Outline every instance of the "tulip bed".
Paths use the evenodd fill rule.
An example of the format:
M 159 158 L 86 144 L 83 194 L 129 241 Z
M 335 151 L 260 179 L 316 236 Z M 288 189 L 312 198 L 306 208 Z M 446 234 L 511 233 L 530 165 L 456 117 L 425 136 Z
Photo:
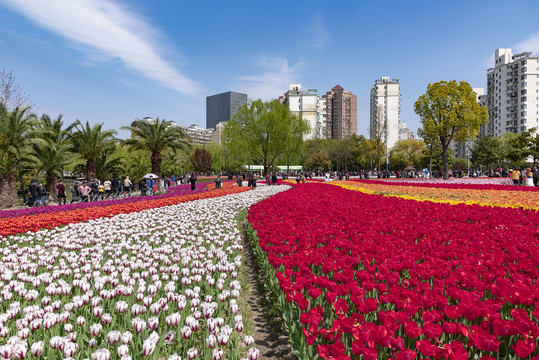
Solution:
M 242 334 L 244 326 L 239 301 L 241 285 L 237 278 L 242 262 L 240 233 L 236 226 L 238 213 L 264 198 L 290 188 L 286 186 L 272 186 L 250 191 L 225 189 L 206 192 L 189 198 L 207 198 L 169 206 L 163 206 L 188 200 L 170 198 L 129 204 L 128 213 L 42 230 L 0 238 L 0 359 L 40 358 L 45 359 L 123 359 L 238 359 L 244 354 L 249 360 L 257 359 L 260 353 L 252 346 L 253 338 Z
M 354 181 L 335 181 L 329 183 L 348 189 L 370 194 L 378 194 L 386 196 L 394 196 L 412 200 L 423 201 L 428 201 L 453 204 L 462 203 L 471 205 L 472 204 L 510 208 L 517 208 L 539 210 L 539 189 L 534 187 L 524 187 L 504 185 L 486 184 L 430 183 L 426 183 L 418 182 L 413 184 L 409 182 L 401 183 L 371 180 L 358 180 Z
M 538 319 L 539 277 L 539 216 L 535 211 L 474 205 L 438 203 L 368 194 L 326 184 L 309 183 L 295 185 L 294 189 L 274 196 L 251 207 L 248 218 L 252 228 L 248 233 L 256 245 L 256 252 L 267 279 L 274 301 L 286 324 L 294 351 L 299 358 L 348 359 L 413 359 L 417 358 L 454 359 L 496 359 L 539 358 L 536 346 L 539 335 Z
M 101 202 L 95 203 L 81 203 L 84 204 L 96 204 L 96 206 L 77 208 L 64 211 L 56 211 L 55 207 L 50 207 L 50 212 L 21 216 L 14 218 L 8 218 L 0 219 L 0 237 L 18 233 L 37 231 L 41 229 L 51 229 L 58 226 L 87 221 L 93 219 L 140 211 L 160 207 L 201 199 L 218 197 L 224 195 L 242 192 L 250 190 L 250 188 L 239 188 L 230 182 L 223 184 L 222 189 L 215 189 L 215 184 L 212 191 L 206 191 L 203 187 L 184 195 L 178 195 L 159 197 L 146 197 L 128 198 L 139 200 L 137 201 L 113 203 L 109 205 L 101 206 Z

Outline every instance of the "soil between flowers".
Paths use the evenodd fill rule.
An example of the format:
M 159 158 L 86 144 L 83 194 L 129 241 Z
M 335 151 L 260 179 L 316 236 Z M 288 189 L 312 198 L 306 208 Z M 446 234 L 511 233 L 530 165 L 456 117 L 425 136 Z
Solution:
M 245 304 L 243 306 L 251 314 L 252 334 L 255 341 L 254 345 L 260 352 L 260 359 L 277 360 L 293 360 L 297 359 L 293 354 L 283 322 L 279 316 L 270 314 L 270 310 L 274 307 L 267 299 L 267 295 L 263 285 L 264 278 L 256 262 L 251 246 L 242 233 L 243 256 L 247 279 L 248 286 L 245 290 L 244 295 Z M 245 226 L 246 218 L 243 223 L 237 224 L 242 228 Z

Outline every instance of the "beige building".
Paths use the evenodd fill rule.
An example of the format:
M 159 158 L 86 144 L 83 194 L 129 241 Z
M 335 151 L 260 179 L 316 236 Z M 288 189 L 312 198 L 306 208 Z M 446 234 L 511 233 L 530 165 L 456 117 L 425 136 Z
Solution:
M 309 132 L 304 136 L 304 140 L 313 139 L 325 139 L 327 136 L 326 111 L 325 100 L 318 95 L 316 89 L 302 90 L 301 84 L 290 84 L 289 89 L 284 95 L 279 98 L 280 102 L 288 106 L 289 110 L 294 114 L 301 116 L 303 120 L 307 122 L 309 126 Z
M 378 111 L 383 110 L 383 117 L 386 122 L 386 144 L 388 149 L 392 149 L 400 138 L 401 128 L 404 135 L 409 136 L 405 124 L 401 124 L 400 109 L 400 86 L 399 79 L 394 79 L 384 76 L 377 80 L 371 89 L 370 98 L 370 134 L 371 140 L 377 136 L 374 133 L 379 116 Z

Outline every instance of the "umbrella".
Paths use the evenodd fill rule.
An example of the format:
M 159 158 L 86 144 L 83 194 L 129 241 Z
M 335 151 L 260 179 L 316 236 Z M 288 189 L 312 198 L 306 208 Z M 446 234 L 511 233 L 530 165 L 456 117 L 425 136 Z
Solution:
M 404 170 L 408 171 L 417 170 L 415 168 L 411 166 L 406 166 Z
M 152 173 L 149 173 L 145 175 L 142 177 L 147 178 L 151 177 L 154 178 L 159 178 L 158 176 Z

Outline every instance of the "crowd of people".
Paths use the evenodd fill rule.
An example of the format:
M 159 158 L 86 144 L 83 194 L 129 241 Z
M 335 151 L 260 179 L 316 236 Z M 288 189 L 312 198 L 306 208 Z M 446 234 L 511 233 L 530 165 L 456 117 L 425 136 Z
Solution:
M 78 202 L 86 202 L 119 198 L 133 196 L 137 190 L 135 183 L 127 176 L 122 180 L 114 176 L 112 180 L 106 179 L 102 181 L 96 178 L 84 180 L 77 180 L 69 188 L 72 195 L 71 199 L 71 203 Z M 169 187 L 181 184 L 191 184 L 191 190 L 195 190 L 197 179 L 197 173 L 191 173 L 176 177 L 174 175 L 160 179 L 156 176 L 151 175 L 143 177 L 138 183 L 138 190 L 141 196 L 151 196 L 157 193 L 159 187 L 166 191 Z M 50 191 L 37 179 L 33 179 L 28 188 L 28 200 L 26 200 L 25 205 L 30 207 L 48 205 L 50 196 Z M 62 205 L 67 203 L 67 190 L 63 180 L 60 179 L 56 185 L 58 205 Z
M 136 190 L 135 183 L 127 176 L 122 180 L 114 176 L 110 182 L 107 178 L 102 182 L 96 178 L 87 180 L 77 181 L 70 188 L 72 195 L 71 202 L 84 201 L 95 201 L 135 195 Z M 412 170 L 393 171 L 383 170 L 379 171 L 375 170 L 371 171 L 346 172 L 342 171 L 330 172 L 306 172 L 300 171 L 291 173 L 275 172 L 265 174 L 265 185 L 276 185 L 279 177 L 286 179 L 294 175 L 297 183 L 304 182 L 309 178 L 316 176 L 325 178 L 326 181 L 337 180 L 349 180 L 352 175 L 361 179 L 378 178 L 411 178 L 430 177 L 427 169 L 422 171 Z M 516 186 L 539 186 L 539 171 L 537 167 L 522 169 L 503 169 L 499 167 L 483 173 L 478 169 L 471 169 L 467 172 L 461 171 L 450 171 L 450 177 L 462 177 L 466 175 L 470 177 L 488 176 L 493 177 L 510 177 Z M 157 193 L 158 189 L 166 189 L 171 186 L 182 184 L 191 184 L 191 190 L 195 190 L 198 177 L 197 173 L 184 173 L 177 177 L 173 175 L 162 179 L 152 175 L 143 177 L 138 183 L 139 196 L 151 196 Z M 48 205 L 49 199 L 47 188 L 37 179 L 33 179 L 28 189 L 29 198 L 24 205 L 29 206 Z M 256 188 L 257 177 L 261 176 L 255 172 L 240 172 L 235 174 L 227 173 L 228 180 L 235 180 L 238 187 L 243 186 L 243 182 L 247 180 L 247 186 Z M 67 204 L 66 186 L 60 178 L 56 187 L 58 204 Z M 216 188 L 221 188 L 222 182 L 221 176 L 217 175 L 215 180 Z M 434 177 L 443 176 L 443 171 L 432 173 Z
M 521 171 L 517 169 L 513 169 L 509 171 L 512 180 L 514 185 L 519 186 L 539 186 L 539 171 L 537 167 L 527 168 Z

